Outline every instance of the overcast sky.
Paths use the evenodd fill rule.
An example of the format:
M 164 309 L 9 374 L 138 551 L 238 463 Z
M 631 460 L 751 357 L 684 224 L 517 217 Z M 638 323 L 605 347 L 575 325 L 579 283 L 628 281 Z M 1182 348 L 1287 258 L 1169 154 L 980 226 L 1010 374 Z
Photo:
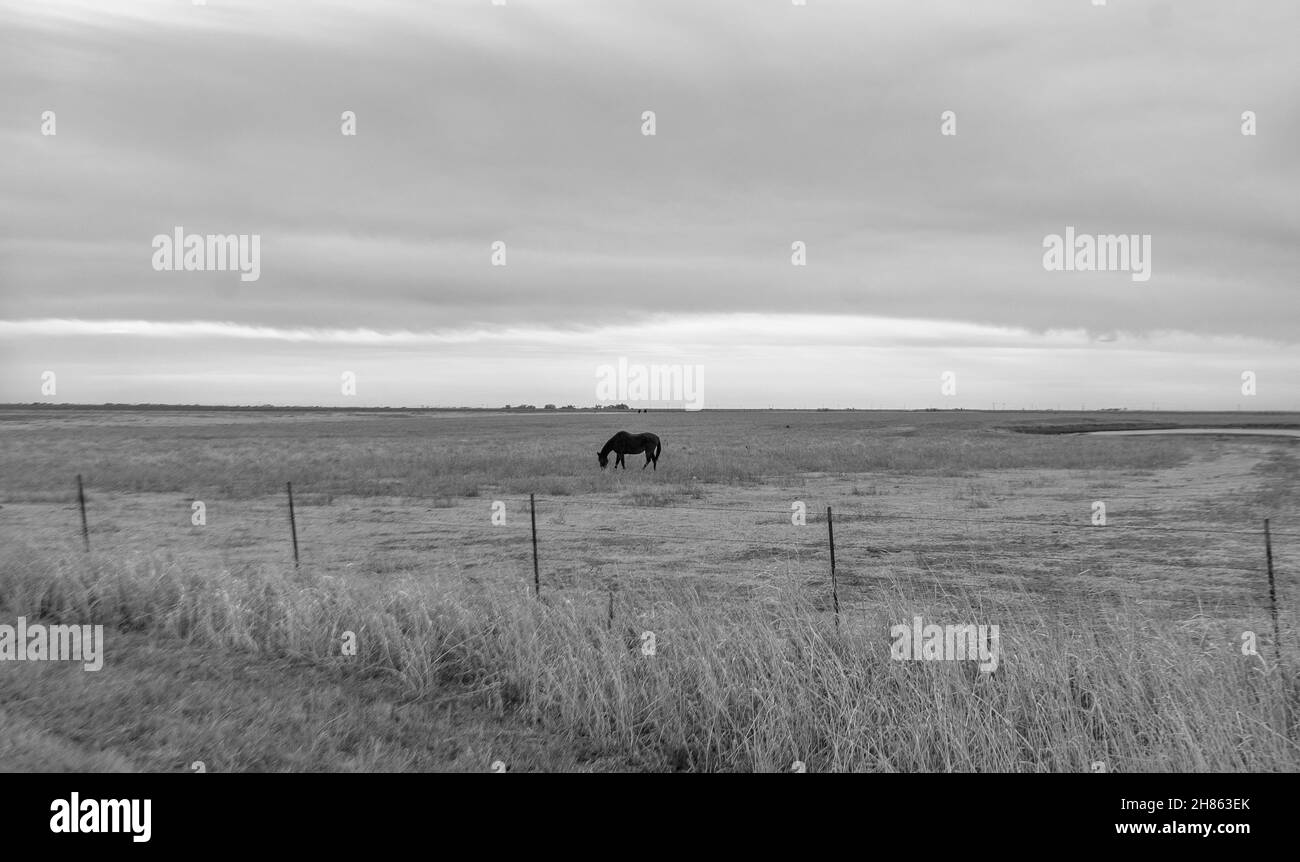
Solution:
M 0 401 L 405 405 L 594 404 L 597 367 L 616 362 L 702 366 L 706 407 L 1087 407 L 1300 409 L 1300 50 L 1300 3 L 1286 1 L 909 0 L 905 2 L 582 0 L 300 2 L 0 1 Z M 1070 227 L 1079 233 L 1151 235 L 1150 280 L 1126 273 L 1045 271 L 1043 240 Z M 153 237 L 185 233 L 260 235 L 260 278 L 242 282 L 238 272 L 155 272 Z M 807 266 L 791 265 L 793 242 L 806 243 Z M 1255 372 L 1258 395 L 1242 395 L 1242 372 Z M 491 265 L 495 241 L 505 242 L 507 266 Z M 43 372 L 56 373 L 57 394 L 41 394 Z M 356 374 L 356 396 L 341 393 L 342 373 Z M 955 112 L 956 135 L 941 134 L 943 112 Z M 643 111 L 655 112 L 656 135 L 643 135 Z M 354 111 L 356 135 L 342 134 L 343 112 Z M 1255 112 L 1256 135 L 1242 135 L 1245 111 Z M 943 373 L 954 374 L 955 395 L 942 392 Z

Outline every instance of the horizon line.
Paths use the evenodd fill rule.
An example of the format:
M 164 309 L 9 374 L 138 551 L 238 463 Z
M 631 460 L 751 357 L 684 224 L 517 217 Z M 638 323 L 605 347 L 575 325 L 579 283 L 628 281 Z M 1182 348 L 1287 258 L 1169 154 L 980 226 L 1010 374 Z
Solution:
M 1265 410 L 1173 408 L 1145 408 L 1113 407 L 1089 409 L 1024 407 L 1017 408 L 945 407 L 734 407 L 687 410 L 677 407 L 583 406 L 570 405 L 546 407 L 529 404 L 490 406 L 369 406 L 249 404 L 245 405 L 148 402 L 57 402 L 0 402 L 0 410 L 21 409 L 41 409 L 70 410 L 85 409 L 132 410 L 147 409 L 170 410 L 362 412 L 466 412 L 471 411 L 565 413 L 589 412 L 594 413 L 613 412 L 622 413 L 786 412 L 973 413 L 1180 413 L 1252 415 L 1300 414 L 1300 410 Z

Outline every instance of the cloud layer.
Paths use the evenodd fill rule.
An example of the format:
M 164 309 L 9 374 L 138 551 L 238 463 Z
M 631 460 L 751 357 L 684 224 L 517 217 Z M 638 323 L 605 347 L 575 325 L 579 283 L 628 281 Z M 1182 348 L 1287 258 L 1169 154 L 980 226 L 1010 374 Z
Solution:
M 425 366 L 487 338 L 498 354 L 458 361 L 454 391 L 497 393 L 502 369 L 523 381 L 542 360 L 589 369 L 613 352 L 659 361 L 741 362 L 727 331 L 766 332 L 765 343 L 815 352 L 834 367 L 855 369 L 864 322 L 898 321 L 890 367 L 924 366 L 912 406 L 938 401 L 931 366 L 978 378 L 992 332 L 1008 343 L 992 402 L 1053 385 L 1066 403 L 1089 388 L 1084 365 L 1119 347 L 1136 363 L 1110 401 L 1167 401 L 1166 357 L 1207 377 L 1186 383 L 1186 406 L 1231 406 L 1239 399 L 1219 350 L 1279 360 L 1269 407 L 1295 407 L 1300 213 L 1298 7 L 1293 3 L 1141 2 L 885 2 L 561 2 L 185 3 L 51 2 L 0 7 L 0 203 L 0 359 L 14 369 L 58 364 L 87 379 L 88 401 L 126 390 L 138 400 L 175 400 L 157 376 L 187 365 L 166 325 L 210 327 L 186 334 L 210 352 L 195 392 L 226 372 L 236 392 L 295 344 L 305 367 L 363 361 L 389 370 L 391 403 L 473 403 L 409 389 Z M 1151 234 L 1153 278 L 1136 284 L 1126 274 L 1044 272 L 1042 238 L 1070 225 L 1082 233 Z M 261 235 L 261 279 L 243 284 L 235 273 L 153 272 L 150 241 L 177 226 L 199 233 Z M 785 391 L 726 389 L 711 400 L 734 406 L 796 405 L 809 395 L 808 381 L 775 374 Z M 250 400 L 317 404 L 316 379 L 284 373 Z M 0 382 L 0 400 L 35 400 L 39 382 L 16 370 Z M 862 404 L 851 387 L 821 391 L 820 398 Z M 807 267 L 790 266 L 791 242 L 807 243 Z M 492 242 L 506 242 L 508 266 L 490 266 Z M 57 136 L 40 135 L 42 111 L 57 113 Z M 341 112 L 356 112 L 357 135 L 340 134 Z M 1256 112 L 1258 135 L 1241 135 L 1242 112 Z M 940 135 L 940 115 L 956 112 L 957 135 Z M 657 135 L 640 134 L 645 110 L 656 112 Z M 146 322 L 114 336 L 103 322 Z M 49 320 L 86 322 L 53 333 Z M 575 391 L 574 380 L 544 390 Z

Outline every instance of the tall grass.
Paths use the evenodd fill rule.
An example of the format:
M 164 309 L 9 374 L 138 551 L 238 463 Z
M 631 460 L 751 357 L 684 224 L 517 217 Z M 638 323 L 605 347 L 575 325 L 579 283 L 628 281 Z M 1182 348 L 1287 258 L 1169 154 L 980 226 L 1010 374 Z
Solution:
M 389 676 L 415 699 L 469 691 L 484 703 L 534 722 L 593 751 L 648 768 L 704 770 L 786 770 L 798 759 L 811 770 L 932 771 L 1087 771 L 1099 760 L 1111 771 L 1267 771 L 1300 769 L 1294 729 L 1286 725 L 1298 701 L 1295 676 L 1241 655 L 1230 633 L 1145 616 L 1133 607 L 1073 608 L 1062 614 L 1012 600 L 986 600 L 974 595 L 917 596 L 900 584 L 883 592 L 877 602 L 847 611 L 840 629 L 799 590 L 785 587 L 760 600 L 719 605 L 687 592 L 652 587 L 620 596 L 615 624 L 609 625 L 604 595 L 545 593 L 537 600 L 521 587 L 415 581 L 382 590 L 267 568 L 235 575 L 218 569 L 195 571 L 156 555 L 114 560 L 54 555 L 15 545 L 0 555 L 0 606 L 8 620 L 17 615 L 143 632 L 218 652 L 354 665 L 358 672 Z M 996 674 L 979 674 L 971 663 L 890 660 L 888 626 L 919 615 L 939 622 L 999 624 L 1004 654 Z M 340 657 L 343 633 L 356 632 L 358 656 Z M 656 655 L 642 654 L 640 634 L 655 631 Z M 103 674 L 113 670 L 111 638 Z

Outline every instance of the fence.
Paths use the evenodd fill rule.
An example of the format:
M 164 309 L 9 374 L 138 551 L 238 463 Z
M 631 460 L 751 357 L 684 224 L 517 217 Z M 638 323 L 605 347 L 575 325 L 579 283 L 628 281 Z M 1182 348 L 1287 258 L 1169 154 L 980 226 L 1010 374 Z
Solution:
M 1023 531 L 1071 531 L 1092 537 L 1138 531 L 1144 534 L 1227 537 L 1258 542 L 1259 566 L 1244 566 L 1165 559 L 1130 559 L 1129 563 L 1148 569 L 1208 570 L 1246 575 L 1267 586 L 1267 607 L 1273 627 L 1275 648 L 1280 655 L 1280 630 L 1273 548 L 1273 538 L 1298 539 L 1300 534 L 1274 531 L 1268 518 L 1258 530 L 1182 526 L 1147 522 L 1095 524 L 1056 520 L 1039 520 L 998 517 L 962 518 L 912 512 L 868 511 L 860 508 L 824 506 L 825 531 L 803 529 L 818 522 L 822 508 L 813 509 L 798 502 L 785 509 L 763 507 L 670 503 L 659 500 L 647 504 L 615 501 L 591 501 L 568 497 L 540 499 L 531 493 L 526 500 L 509 497 L 493 501 L 485 524 L 474 526 L 445 523 L 438 525 L 461 533 L 473 529 L 500 531 L 493 519 L 512 507 L 528 507 L 534 595 L 541 594 L 543 564 L 538 542 L 544 547 L 546 538 L 635 541 L 695 541 L 769 549 L 777 546 L 816 555 L 824 553 L 829 576 L 829 598 L 838 628 L 840 612 L 839 560 L 842 564 L 845 552 L 873 557 L 911 554 L 924 565 L 938 553 L 932 540 L 924 545 L 901 545 L 891 542 L 864 543 L 843 532 L 844 525 L 865 524 L 884 540 L 887 532 L 879 527 L 892 523 L 921 525 L 932 531 L 935 525 L 959 525 L 966 528 L 1013 527 Z M 610 529 L 576 529 L 565 524 L 539 524 L 538 516 L 550 505 L 560 512 L 592 508 L 603 515 L 614 510 L 712 512 L 773 518 L 777 524 L 796 528 L 799 532 L 783 535 L 779 542 L 738 537 L 664 531 L 662 524 L 656 532 L 613 533 Z M 301 566 L 299 524 L 292 483 L 286 483 L 287 532 L 296 568 Z M 87 500 L 81 474 L 76 477 L 83 540 L 87 553 L 91 548 Z M 1060 557 L 1034 550 L 1032 562 L 1078 565 L 1078 558 Z M 969 551 L 991 555 L 992 548 L 970 548 L 974 541 L 1005 543 L 1006 536 L 974 539 L 968 534 L 965 538 Z M 838 541 L 835 532 L 837 521 L 842 531 Z M 1258 605 L 1249 604 L 1250 611 L 1259 610 Z

